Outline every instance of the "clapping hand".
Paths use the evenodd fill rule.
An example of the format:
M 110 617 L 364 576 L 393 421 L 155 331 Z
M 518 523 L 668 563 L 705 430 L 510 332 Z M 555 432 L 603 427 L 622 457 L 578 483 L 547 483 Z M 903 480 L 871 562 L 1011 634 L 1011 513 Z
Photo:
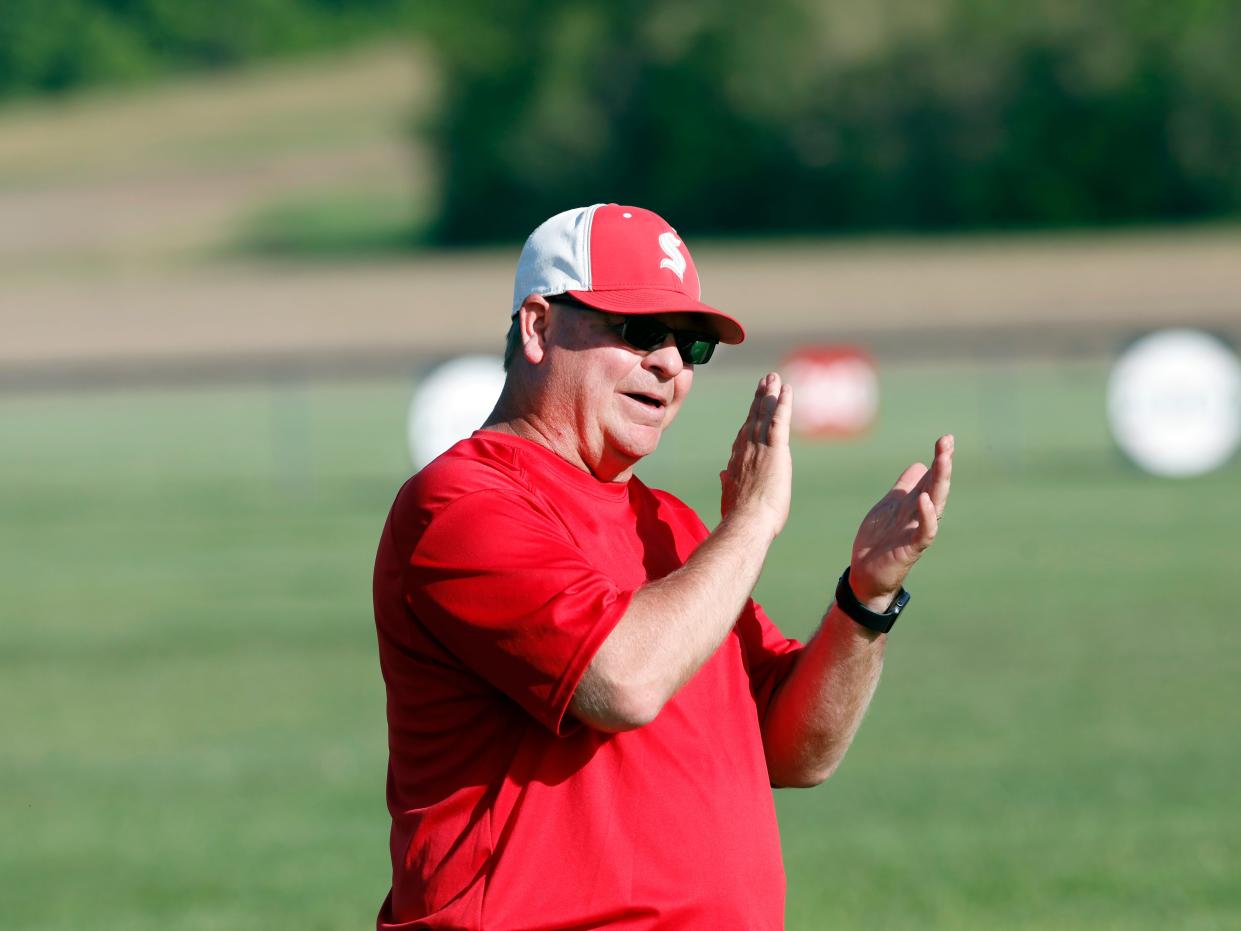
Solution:
M 770 535 L 769 540 L 778 534 L 787 520 L 791 496 L 792 466 L 789 444 L 789 435 L 792 406 L 792 389 L 775 373 L 769 373 L 759 381 L 747 416 L 735 438 L 727 468 L 720 473 L 722 517 L 738 512 L 757 519 Z
M 908 572 L 935 538 L 947 504 L 950 486 L 954 440 L 950 434 L 936 440 L 933 462 L 929 469 L 922 463 L 916 463 L 905 469 L 891 489 L 868 513 L 860 525 L 853 545 L 849 583 L 859 601 L 875 612 L 885 612 L 899 591 Z

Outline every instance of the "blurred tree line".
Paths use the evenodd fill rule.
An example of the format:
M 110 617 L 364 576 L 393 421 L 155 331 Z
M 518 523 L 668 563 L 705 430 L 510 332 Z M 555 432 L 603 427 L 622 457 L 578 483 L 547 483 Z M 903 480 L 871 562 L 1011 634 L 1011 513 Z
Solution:
M 1072 225 L 1213 217 L 1241 212 L 1241 4 L 1231 0 L 1096 0 L 1092 3 L 1041 0 L 1009 5 L 987 0 L 455 0 L 211 0 L 0 0 L 0 97 L 152 78 L 177 70 L 221 67 L 259 57 L 332 46 L 367 36 L 407 31 L 423 36 L 441 68 L 442 105 L 423 131 L 439 155 L 438 219 L 432 235 L 445 243 L 518 237 L 540 218 L 571 205 L 609 200 L 643 204 L 674 218 L 683 231 L 800 231 Z
M 575 204 L 610 200 L 645 205 L 672 217 L 683 231 L 926 229 L 1094 224 L 1220 216 L 1241 209 L 1241 5 L 1230 0 L 1099 0 L 1085 4 L 1043 0 L 1011 5 L 985 0 L 632 0 L 622 3 L 568 0 L 457 1 L 429 22 L 447 93 L 431 131 L 443 171 L 438 237 L 447 242 L 522 236 L 538 219 Z
M 136 82 L 180 71 L 222 68 L 257 58 L 340 45 L 358 38 L 384 33 L 414 20 L 417 0 L 149 0 L 0 0 L 0 99 L 32 94 L 69 91 L 89 86 Z

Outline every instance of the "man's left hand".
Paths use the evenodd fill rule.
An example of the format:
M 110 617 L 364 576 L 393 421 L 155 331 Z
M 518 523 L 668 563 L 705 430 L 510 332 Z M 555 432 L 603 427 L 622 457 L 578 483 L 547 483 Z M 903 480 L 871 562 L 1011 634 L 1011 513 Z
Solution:
M 950 434 L 937 439 L 931 468 L 918 462 L 905 469 L 892 488 L 869 512 L 861 523 L 853 544 L 849 582 L 855 595 L 869 609 L 881 613 L 888 609 L 899 591 L 908 572 L 935 538 L 949 496 L 954 439 Z

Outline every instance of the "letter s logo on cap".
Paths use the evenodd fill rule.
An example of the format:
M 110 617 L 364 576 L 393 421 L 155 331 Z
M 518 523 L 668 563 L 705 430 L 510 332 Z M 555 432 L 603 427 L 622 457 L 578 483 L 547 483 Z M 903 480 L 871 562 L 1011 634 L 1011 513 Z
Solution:
M 686 259 L 679 249 L 681 242 L 674 232 L 669 231 L 661 234 L 658 239 L 660 247 L 667 257 L 660 262 L 660 268 L 667 268 L 673 271 L 683 283 L 687 264 Z

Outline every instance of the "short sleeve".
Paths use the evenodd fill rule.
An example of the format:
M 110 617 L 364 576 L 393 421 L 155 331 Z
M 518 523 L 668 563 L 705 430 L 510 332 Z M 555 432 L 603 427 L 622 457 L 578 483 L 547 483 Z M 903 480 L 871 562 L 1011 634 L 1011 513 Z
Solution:
M 747 670 L 760 721 L 764 719 L 771 700 L 792 668 L 802 648 L 802 643 L 784 636 L 756 602 L 749 598 L 738 619 L 736 630 L 741 641 Z
M 597 650 L 627 608 L 632 596 L 588 562 L 556 518 L 542 509 L 536 499 L 501 491 L 486 490 L 467 494 L 437 512 L 424 529 L 411 556 L 405 583 L 406 603 L 430 634 L 465 665 L 515 701 L 557 735 L 569 731 L 574 721 L 565 715 L 577 685 Z

